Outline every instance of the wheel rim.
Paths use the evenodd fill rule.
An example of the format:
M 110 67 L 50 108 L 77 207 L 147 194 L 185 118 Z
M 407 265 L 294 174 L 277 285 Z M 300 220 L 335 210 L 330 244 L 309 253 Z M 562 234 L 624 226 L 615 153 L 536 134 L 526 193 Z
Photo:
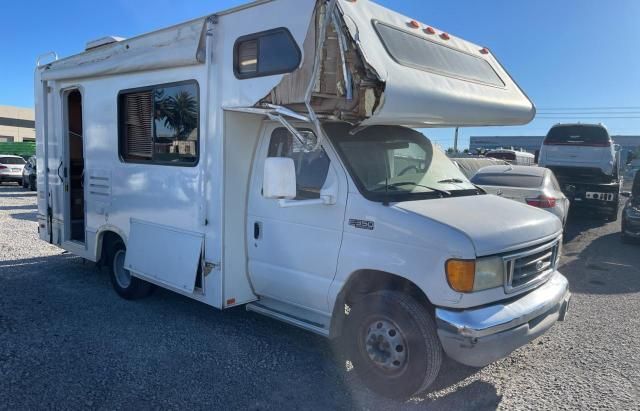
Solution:
M 402 373 L 407 364 L 408 354 L 408 348 L 405 336 L 402 330 L 390 319 L 385 317 L 381 317 L 369 322 L 363 330 L 361 345 L 365 352 L 367 357 L 376 368 L 388 374 L 397 374 Z
M 124 263 L 126 254 L 125 250 L 118 250 L 114 256 L 113 261 L 113 270 L 116 281 L 119 287 L 125 289 L 129 287 L 131 283 L 131 276 L 128 270 L 124 269 Z

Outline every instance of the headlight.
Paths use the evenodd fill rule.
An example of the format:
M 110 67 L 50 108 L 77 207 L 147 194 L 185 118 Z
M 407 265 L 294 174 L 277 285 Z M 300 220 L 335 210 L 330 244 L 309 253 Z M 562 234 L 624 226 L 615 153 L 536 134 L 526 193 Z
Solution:
M 464 260 L 452 259 L 447 261 L 446 266 L 446 271 L 447 279 L 451 288 L 457 291 L 467 293 L 498 287 L 504 285 L 504 263 L 501 257 L 491 257 L 474 260 Z

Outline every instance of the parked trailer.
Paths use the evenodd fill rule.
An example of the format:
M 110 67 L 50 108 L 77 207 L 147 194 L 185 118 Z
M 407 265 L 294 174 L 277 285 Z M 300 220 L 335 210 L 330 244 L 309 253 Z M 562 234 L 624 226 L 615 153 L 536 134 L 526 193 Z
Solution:
M 157 285 L 220 309 L 238 305 L 337 340 L 366 384 L 386 396 L 406 398 L 427 388 L 438 375 L 443 352 L 461 363 L 478 367 L 496 360 L 540 335 L 565 315 L 570 295 L 567 280 L 557 271 L 562 230 L 559 220 L 546 212 L 492 196 L 482 195 L 444 154 L 423 135 L 409 128 L 527 124 L 534 116 L 534 107 L 489 50 L 367 1 L 263 0 L 130 39 L 107 38 L 91 43 L 84 53 L 38 66 L 35 74 L 39 229 L 41 238 L 84 258 L 106 264 L 117 293 L 128 300 L 145 296 Z

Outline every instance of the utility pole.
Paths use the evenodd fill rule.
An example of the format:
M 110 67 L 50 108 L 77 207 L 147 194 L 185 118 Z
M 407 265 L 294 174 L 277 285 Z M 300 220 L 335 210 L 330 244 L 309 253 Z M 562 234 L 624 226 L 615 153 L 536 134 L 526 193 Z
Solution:
M 458 141 L 459 131 L 459 127 L 456 127 L 455 129 L 454 146 L 454 152 L 457 153 L 458 153 Z

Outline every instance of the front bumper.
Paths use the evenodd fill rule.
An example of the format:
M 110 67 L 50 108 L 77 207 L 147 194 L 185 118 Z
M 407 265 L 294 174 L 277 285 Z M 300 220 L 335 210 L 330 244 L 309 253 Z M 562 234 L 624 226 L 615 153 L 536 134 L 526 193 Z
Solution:
M 524 295 L 511 300 L 478 308 L 462 310 L 436 308 L 436 317 L 438 328 L 438 335 L 445 351 L 449 357 L 463 364 L 476 367 L 481 367 L 505 357 L 518 348 L 528 343 L 544 333 L 558 320 L 564 320 L 571 296 L 566 278 L 557 272 L 542 286 Z

